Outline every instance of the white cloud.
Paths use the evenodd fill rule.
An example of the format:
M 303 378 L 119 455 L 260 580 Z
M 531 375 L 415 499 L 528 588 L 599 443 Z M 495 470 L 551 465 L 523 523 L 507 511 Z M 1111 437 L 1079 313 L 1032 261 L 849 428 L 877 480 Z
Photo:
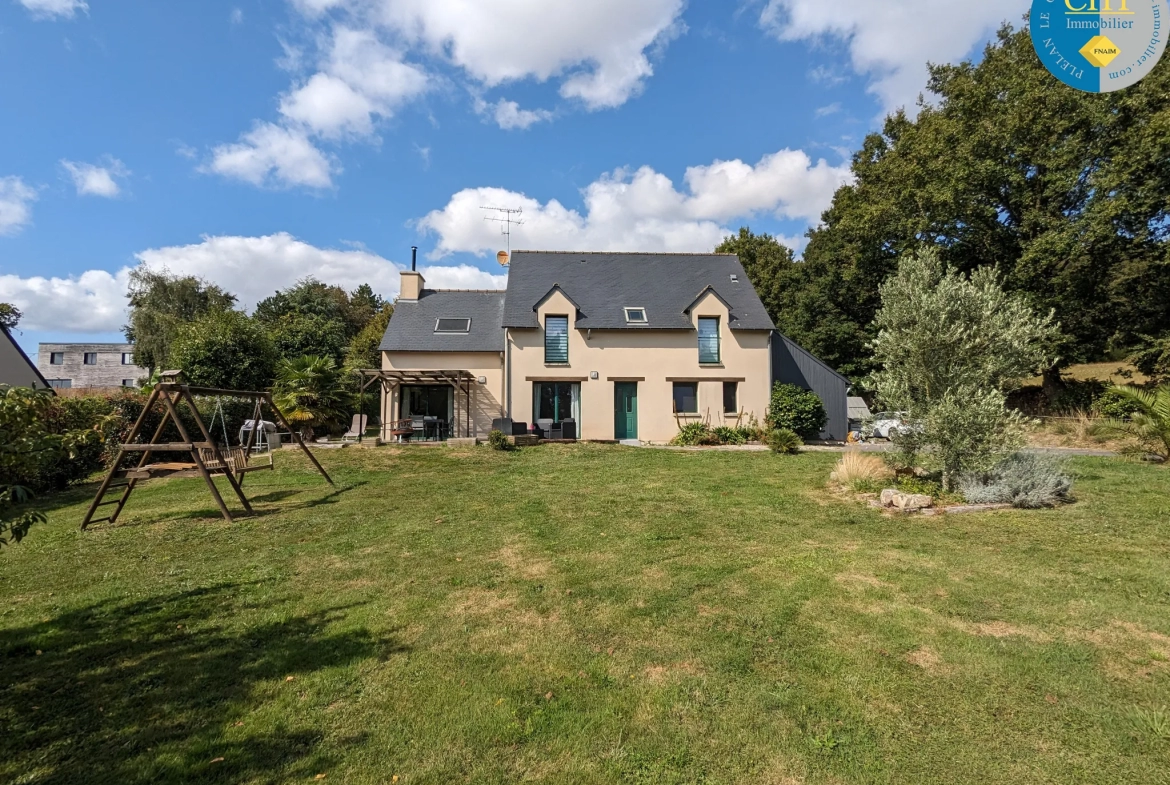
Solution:
M 917 96 L 925 91 L 928 61 L 938 63 L 953 62 L 963 57 L 984 40 L 1004 21 L 1018 22 L 1031 4 L 1024 0 L 987 0 L 975 3 L 923 3 L 916 0 L 840 0 L 832 4 L 817 0 L 770 0 L 761 15 L 761 24 L 783 41 L 837 39 L 848 45 L 853 71 L 871 77 L 869 91 L 877 95 L 886 110 L 906 107 L 913 110 Z
M 232 25 L 238 25 L 243 23 L 244 19 L 244 11 L 240 8 L 237 7 L 232 9 L 229 16 L 229 20 Z
M 561 95 L 582 100 L 590 110 L 620 106 L 640 90 L 645 79 L 654 72 L 647 52 L 681 33 L 684 0 L 589 0 L 503 0 L 494 4 L 475 0 L 349 0 L 343 4 L 353 10 L 362 9 L 378 23 L 448 59 L 485 87 L 493 87 L 509 81 L 531 78 L 541 81 L 562 77 Z M 300 0 L 302 6 L 321 7 L 321 0 Z
M 383 44 L 372 32 L 339 26 L 334 28 L 329 50 L 318 71 L 303 84 L 282 98 L 280 111 L 288 120 L 301 124 L 314 134 L 329 138 L 336 138 L 349 134 L 364 136 L 372 134 L 376 117 L 390 117 L 403 104 L 427 91 L 430 83 L 428 76 L 420 67 L 404 62 L 402 52 Z
M 381 295 L 390 299 L 399 292 L 399 272 L 403 267 L 365 249 L 343 250 L 317 248 L 284 232 L 260 237 L 232 236 L 208 236 L 198 243 L 145 250 L 136 255 L 139 262 L 155 269 L 165 268 L 175 274 L 200 276 L 239 296 L 239 304 L 249 309 L 274 292 L 308 276 L 352 290 L 362 283 L 368 283 Z M 13 303 L 24 312 L 22 328 L 57 332 L 104 333 L 119 331 L 126 320 L 126 295 L 131 267 L 124 267 L 114 273 L 96 269 L 65 278 L 22 277 L 0 274 L 0 300 Z M 422 267 L 421 271 L 432 288 L 502 288 L 506 279 L 467 265 Z
M 73 18 L 78 11 L 88 12 L 88 6 L 86 0 L 18 0 L 36 19 L 49 19 L 57 17 L 64 18 Z
M 38 276 L 23 278 L 13 275 L 0 275 L 0 300 L 15 304 L 24 314 L 20 325 L 24 329 L 61 332 L 98 333 L 119 331 L 126 320 L 125 310 L 129 268 L 124 268 L 115 274 L 102 270 L 89 270 L 77 276 L 47 278 Z
M 328 188 L 332 186 L 332 176 L 340 170 L 333 158 L 316 147 L 303 132 L 286 128 L 269 123 L 259 123 L 253 130 L 243 135 L 238 143 L 219 145 L 212 150 L 212 160 L 200 170 L 245 181 L 257 186 L 284 187 L 306 186 L 313 188 Z
M 64 160 L 60 162 L 72 180 L 79 196 L 90 195 L 111 198 L 120 195 L 121 189 L 115 178 L 124 178 L 129 176 L 130 172 L 120 160 L 107 156 L 103 161 L 103 166 L 87 163 Z
M 555 199 L 542 203 L 526 195 L 497 188 L 465 189 L 455 194 L 444 208 L 433 211 L 419 221 L 419 227 L 439 236 L 433 258 L 456 252 L 486 253 L 497 250 L 501 243 L 497 228 L 483 220 L 482 206 L 488 204 L 522 208 L 525 224 L 514 232 L 512 246 L 550 250 L 581 250 L 703 251 L 712 249 L 729 231 L 724 222 L 763 214 L 815 223 L 839 186 L 851 180 L 848 166 L 834 167 L 822 159 L 814 164 L 803 151 L 784 150 L 767 156 L 753 166 L 737 160 L 692 167 L 685 172 L 686 191 L 679 191 L 668 178 L 646 166 L 632 172 L 622 169 L 606 175 L 583 189 L 584 213 L 566 207 Z
M 842 110 L 843 106 L 841 102 L 837 102 L 817 108 L 815 111 L 815 117 L 820 118 L 832 115 L 838 113 Z
M 0 236 L 13 235 L 19 233 L 25 226 L 31 222 L 31 203 L 37 199 L 37 192 L 31 187 L 26 185 L 20 177 L 12 176 L 0 177 Z
M 476 110 L 479 114 L 491 117 L 499 127 L 505 130 L 520 129 L 526 129 L 537 123 L 552 120 L 553 112 L 543 109 L 529 110 L 521 109 L 518 103 L 501 98 L 497 103 L 490 104 L 480 99 L 476 101 Z

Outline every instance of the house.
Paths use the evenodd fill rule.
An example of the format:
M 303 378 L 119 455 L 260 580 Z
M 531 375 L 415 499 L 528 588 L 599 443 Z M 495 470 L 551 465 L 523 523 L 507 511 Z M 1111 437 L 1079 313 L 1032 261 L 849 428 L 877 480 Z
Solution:
M 764 419 L 773 380 L 790 381 L 815 390 L 824 383 L 840 394 L 840 421 L 845 422 L 845 381 L 778 333 L 734 254 L 606 253 L 515 251 L 511 257 L 506 291 L 449 291 L 428 289 L 420 272 L 403 271 L 400 296 L 380 347 L 383 437 L 388 439 L 394 422 L 423 416 L 444 423 L 450 436 L 486 436 L 497 417 L 525 423 L 573 421 L 578 439 L 669 442 L 684 424 L 701 421 L 717 426 Z M 778 376 L 773 371 L 774 358 L 792 357 L 795 351 L 804 353 Z
M 50 384 L 38 370 L 6 328 L 0 326 L 0 385 L 8 385 L 14 387 L 30 387 L 34 389 L 50 388 Z
M 148 377 L 148 370 L 135 365 L 133 359 L 134 344 L 124 343 L 96 343 L 74 344 L 40 343 L 38 354 L 38 369 L 54 388 L 94 388 L 137 387 L 140 379 Z

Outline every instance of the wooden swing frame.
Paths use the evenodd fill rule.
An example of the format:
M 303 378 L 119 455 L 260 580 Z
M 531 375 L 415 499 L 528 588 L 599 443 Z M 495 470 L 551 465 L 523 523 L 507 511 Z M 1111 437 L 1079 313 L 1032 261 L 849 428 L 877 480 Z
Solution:
M 81 524 L 82 531 L 93 523 L 115 522 L 139 481 L 195 470 L 203 478 L 226 522 L 233 523 L 233 517 L 214 482 L 214 475 L 223 474 L 248 515 L 253 511 L 241 488 L 246 472 L 273 469 L 271 464 L 250 467 L 246 465 L 258 427 L 250 429 L 246 445 L 241 448 L 245 466 L 240 466 L 229 445 L 226 454 L 216 443 L 204 423 L 193 396 L 248 398 L 260 404 L 267 403 L 277 422 L 289 431 L 293 439 L 317 470 L 331 486 L 335 484 L 295 430 L 291 428 L 272 400 L 271 393 L 262 391 L 242 391 L 189 386 L 176 381 L 180 372 L 171 371 L 161 374 L 163 381 L 155 385 L 140 415 L 101 484 Z M 166 412 L 149 443 L 135 443 L 148 414 L 161 399 Z M 203 441 L 194 441 L 178 415 L 177 405 L 181 400 L 188 404 Z M 188 452 L 191 462 L 147 462 L 157 452 Z M 159 442 L 167 423 L 173 421 L 183 441 L 178 443 Z M 133 469 L 120 468 L 126 456 L 133 453 L 141 453 L 142 457 Z M 98 509 L 113 505 L 113 511 L 105 518 L 93 519 Z M 105 496 L 112 489 L 122 489 L 117 499 L 106 500 Z

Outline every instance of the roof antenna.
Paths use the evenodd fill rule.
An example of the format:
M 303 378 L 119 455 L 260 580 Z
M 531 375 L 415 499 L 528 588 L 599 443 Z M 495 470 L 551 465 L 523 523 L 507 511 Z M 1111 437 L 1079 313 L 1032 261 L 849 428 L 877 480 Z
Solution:
M 497 222 L 503 224 L 501 228 L 501 234 L 507 238 L 507 251 L 497 255 L 497 260 L 503 265 L 507 265 L 510 259 L 511 249 L 510 237 L 512 225 L 519 226 L 524 225 L 524 220 L 520 217 L 523 212 L 522 208 L 507 208 L 483 206 L 481 210 L 494 211 L 500 215 L 495 216 L 491 215 L 485 216 L 484 220 Z

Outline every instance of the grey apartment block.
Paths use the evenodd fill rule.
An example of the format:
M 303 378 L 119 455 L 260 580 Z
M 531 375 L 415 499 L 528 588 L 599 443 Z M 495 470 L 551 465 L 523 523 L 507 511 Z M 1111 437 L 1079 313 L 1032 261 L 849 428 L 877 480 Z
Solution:
M 130 386 L 138 386 L 140 380 L 147 376 L 148 371 L 133 364 L 133 345 L 122 343 L 61 344 L 41 343 L 38 350 L 37 368 L 52 386 L 60 388 L 108 388 Z

